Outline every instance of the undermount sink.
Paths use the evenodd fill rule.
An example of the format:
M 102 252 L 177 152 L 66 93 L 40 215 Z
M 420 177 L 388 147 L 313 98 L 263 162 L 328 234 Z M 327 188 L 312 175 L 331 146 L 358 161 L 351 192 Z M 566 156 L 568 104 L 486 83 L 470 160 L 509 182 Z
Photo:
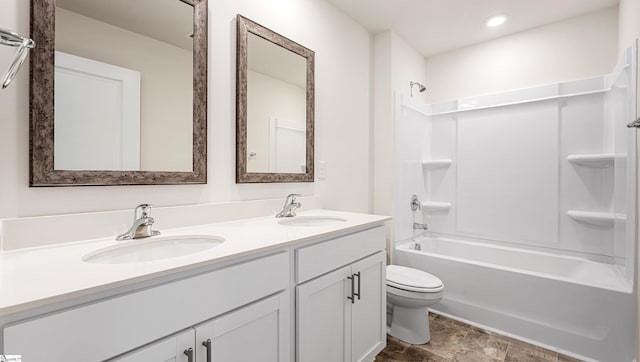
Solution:
M 343 222 L 347 220 L 342 218 L 330 216 L 297 216 L 290 218 L 284 218 L 278 221 L 279 224 L 288 226 L 312 227 L 317 226 L 325 226 Z
M 210 236 L 177 236 L 175 237 L 166 237 L 134 240 L 123 244 L 103 248 L 89 253 L 82 257 L 83 261 L 91 263 L 108 264 L 122 264 L 154 261 L 192 254 L 204 251 L 210 249 L 223 243 L 224 239 L 220 237 Z

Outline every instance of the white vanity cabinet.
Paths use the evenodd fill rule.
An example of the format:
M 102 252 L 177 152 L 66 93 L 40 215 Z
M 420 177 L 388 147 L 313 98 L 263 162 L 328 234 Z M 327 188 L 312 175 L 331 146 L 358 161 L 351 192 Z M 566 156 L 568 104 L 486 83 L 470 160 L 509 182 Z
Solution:
M 385 239 L 384 228 L 379 227 L 297 250 L 297 263 L 298 281 L 304 281 L 296 289 L 297 360 L 306 362 L 343 361 L 373 361 L 375 357 L 386 345 L 386 322 L 385 257 Z
M 88 362 L 99 361 L 122 362 L 247 362 L 307 362 L 372 361 L 386 344 L 385 234 L 382 217 L 376 217 L 346 229 L 321 229 L 315 234 L 288 226 L 278 225 L 274 232 L 282 232 L 284 241 L 277 246 L 252 249 L 223 259 L 213 259 L 178 269 L 162 269 L 159 261 L 157 274 L 141 274 L 140 279 L 107 279 L 110 268 L 123 274 L 124 267 L 133 270 L 134 266 L 80 264 L 76 267 L 108 281 L 103 284 L 93 282 L 92 289 L 72 289 L 66 299 L 48 304 L 42 300 L 37 306 L 11 314 L 0 315 L 0 354 L 21 355 L 24 362 Z M 300 235 L 298 241 L 289 237 L 290 233 Z
M 195 332 L 192 328 L 188 330 L 141 348 L 122 357 L 112 359 L 110 362 L 147 362 L 151 361 L 162 362 L 189 362 L 189 357 L 187 353 L 190 353 L 193 357 L 194 349 Z
M 124 361 L 156 362 L 164 360 L 187 362 L 186 356 L 179 353 L 185 340 L 190 339 L 198 362 L 204 362 L 201 342 L 210 338 L 214 346 L 223 343 L 236 348 L 241 355 L 247 347 L 245 332 L 257 334 L 253 338 L 261 340 L 260 349 L 277 339 L 268 349 L 277 353 L 276 359 L 267 360 L 288 361 L 289 350 L 285 351 L 279 343 L 284 340 L 289 344 L 290 335 L 289 331 L 290 299 L 288 290 L 290 281 L 290 260 L 288 252 L 284 251 L 276 254 L 231 265 L 223 268 L 134 292 L 9 324 L 3 331 L 3 350 L 5 354 L 21 354 L 24 361 L 35 362 L 89 362 L 120 358 Z M 185 337 L 184 332 L 196 334 L 193 338 Z M 219 353 L 229 353 L 225 346 Z M 133 350 L 131 355 L 124 354 Z
M 288 293 L 283 292 L 211 320 L 162 340 L 137 349 L 120 357 L 114 358 L 109 362 L 209 362 L 213 361 L 240 362 L 252 361 L 271 362 L 288 361 L 288 342 L 290 338 L 289 331 L 286 327 L 289 323 Z
M 243 362 L 250 361 L 273 362 L 289 361 L 289 349 L 290 337 L 288 325 L 290 321 L 289 294 L 284 292 L 230 313 L 203 324 L 195 327 L 197 352 L 195 362 L 223 361 L 228 362 Z M 209 340 L 211 344 L 210 349 L 202 348 Z M 207 359 L 206 352 L 211 352 L 211 358 Z

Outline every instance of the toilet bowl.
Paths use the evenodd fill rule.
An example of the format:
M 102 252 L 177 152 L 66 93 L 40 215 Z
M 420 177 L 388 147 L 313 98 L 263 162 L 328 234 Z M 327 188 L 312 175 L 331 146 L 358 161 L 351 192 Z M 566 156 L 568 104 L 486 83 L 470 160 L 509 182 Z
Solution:
M 428 311 L 428 307 L 436 303 L 442 299 L 444 286 L 441 280 L 435 276 L 420 270 L 396 265 L 387 265 L 386 270 L 387 312 L 387 334 L 411 344 L 426 344 L 430 339 Z

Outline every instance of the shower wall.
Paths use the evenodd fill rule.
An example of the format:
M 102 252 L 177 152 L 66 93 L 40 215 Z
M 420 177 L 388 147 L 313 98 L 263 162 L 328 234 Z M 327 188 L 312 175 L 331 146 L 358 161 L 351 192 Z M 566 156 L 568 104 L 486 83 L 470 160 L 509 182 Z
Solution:
M 433 234 L 522 247 L 584 257 L 597 261 L 619 264 L 630 279 L 633 269 L 633 242 L 635 235 L 635 134 L 624 126 L 635 114 L 635 50 L 627 49 L 611 74 L 577 81 L 558 83 L 429 105 L 401 95 L 396 98 L 396 178 L 394 214 L 395 241 L 415 237 L 411 222 L 425 220 Z M 423 213 L 414 215 L 409 208 L 409 199 L 414 192 L 423 201 Z

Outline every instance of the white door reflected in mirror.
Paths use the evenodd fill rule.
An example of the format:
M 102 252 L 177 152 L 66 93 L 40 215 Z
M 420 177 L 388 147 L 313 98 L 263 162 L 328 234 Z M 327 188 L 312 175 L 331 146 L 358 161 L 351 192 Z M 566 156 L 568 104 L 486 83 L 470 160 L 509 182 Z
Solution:
M 251 173 L 306 173 L 306 58 L 253 34 L 248 36 L 247 103 L 247 171 Z
M 193 6 L 179 0 L 109 0 L 57 0 L 55 16 L 55 97 L 54 170 L 189 172 L 193 170 Z
M 54 167 L 58 170 L 140 170 L 140 72 L 57 51 L 55 51 L 55 78 L 56 82 L 55 103 L 55 125 L 54 144 L 55 150 Z

